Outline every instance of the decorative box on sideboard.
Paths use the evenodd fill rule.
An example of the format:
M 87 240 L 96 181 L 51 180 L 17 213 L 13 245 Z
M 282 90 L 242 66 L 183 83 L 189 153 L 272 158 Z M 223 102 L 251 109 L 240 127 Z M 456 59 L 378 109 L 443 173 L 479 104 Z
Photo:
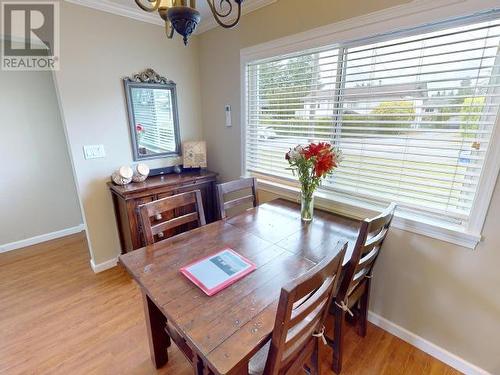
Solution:
M 148 178 L 145 182 L 139 183 L 133 183 L 122 186 L 116 185 L 110 182 L 108 184 L 112 195 L 116 219 L 118 227 L 122 253 L 128 252 L 143 247 L 144 243 L 138 212 L 138 207 L 142 204 L 173 195 L 194 190 L 200 190 L 207 223 L 211 223 L 217 219 L 216 199 L 215 188 L 217 174 L 206 170 L 197 170 L 195 171 L 183 172 L 179 174 L 170 174 Z M 175 213 L 176 216 L 181 213 Z

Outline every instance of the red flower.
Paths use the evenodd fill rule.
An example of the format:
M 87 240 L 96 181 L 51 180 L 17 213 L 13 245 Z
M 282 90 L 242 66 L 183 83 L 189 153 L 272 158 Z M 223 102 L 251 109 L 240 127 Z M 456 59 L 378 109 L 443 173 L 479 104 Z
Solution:
M 140 124 L 137 124 L 136 127 L 136 132 L 140 132 L 144 131 L 144 127 Z
M 317 144 L 313 143 L 309 144 L 304 150 L 304 156 L 307 160 L 313 157 L 318 157 L 322 155 L 323 154 L 332 152 L 331 151 L 331 145 L 327 143 L 321 142 Z
M 316 177 L 320 178 L 329 173 L 332 169 L 337 167 L 337 161 L 335 153 L 334 153 L 330 144 L 323 142 L 318 143 L 312 143 L 304 149 L 304 156 L 306 160 L 313 159 L 314 173 Z
M 334 168 L 336 167 L 336 163 L 334 159 L 333 153 L 329 152 L 325 153 L 323 153 L 317 157 L 316 162 L 314 168 L 314 172 L 316 176 L 317 177 L 321 177 L 328 173 Z

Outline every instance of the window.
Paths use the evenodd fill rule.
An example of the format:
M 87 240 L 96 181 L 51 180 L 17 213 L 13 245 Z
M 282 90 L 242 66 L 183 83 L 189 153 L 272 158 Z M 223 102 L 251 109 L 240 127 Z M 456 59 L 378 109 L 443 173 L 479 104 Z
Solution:
M 500 100 L 500 23 L 497 14 L 486 18 L 470 20 L 458 26 L 456 22 L 396 35 L 367 39 L 348 44 L 306 51 L 297 54 L 246 63 L 246 99 L 245 169 L 248 173 L 291 181 L 293 177 L 287 169 L 284 153 L 291 147 L 315 141 L 329 141 L 343 150 L 344 158 L 340 168 L 322 185 L 322 192 L 344 196 L 358 202 L 374 202 L 381 205 L 394 201 L 403 209 L 417 216 L 459 227 L 468 227 L 497 118 Z

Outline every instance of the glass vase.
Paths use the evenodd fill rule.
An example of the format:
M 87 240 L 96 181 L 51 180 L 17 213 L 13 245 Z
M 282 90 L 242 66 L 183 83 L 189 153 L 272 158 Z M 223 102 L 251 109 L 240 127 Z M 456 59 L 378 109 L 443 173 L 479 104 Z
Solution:
M 304 194 L 302 191 L 301 196 L 301 217 L 302 221 L 307 222 L 308 222 L 312 221 L 313 217 L 314 209 L 314 195 L 312 194 Z

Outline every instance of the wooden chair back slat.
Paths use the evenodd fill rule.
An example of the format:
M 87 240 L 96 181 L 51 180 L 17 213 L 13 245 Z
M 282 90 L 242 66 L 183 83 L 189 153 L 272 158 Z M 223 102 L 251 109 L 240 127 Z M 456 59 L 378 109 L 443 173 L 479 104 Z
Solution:
M 373 248 L 372 251 L 365 255 L 361 259 L 356 267 L 355 272 L 355 274 L 362 270 L 363 269 L 370 266 L 376 259 L 380 250 L 380 248 Z
M 228 201 L 224 203 L 224 210 L 228 211 L 227 210 L 240 205 L 254 203 L 254 196 L 252 195 L 247 195 L 247 196 Z
M 347 247 L 347 243 L 343 244 L 339 243 L 333 253 L 303 275 L 282 288 L 269 354 L 264 373 L 269 374 L 293 373 L 292 369 L 301 369 L 303 365 L 302 361 L 310 351 L 305 349 L 314 347 L 317 339 L 311 334 L 321 331 L 334 293 L 337 289 L 337 285 L 342 267 L 342 263 Z
M 385 211 L 378 216 L 372 219 L 368 220 L 367 220 L 369 224 L 368 231 L 368 235 L 373 234 L 371 233 L 377 232 L 377 233 L 384 228 L 387 228 L 391 221 L 392 221 L 393 215 L 393 207 L 395 211 L 396 206 L 395 204 L 391 204 Z M 391 214 L 392 211 L 392 216 Z
M 227 210 L 245 204 L 252 204 L 254 208 L 258 205 L 257 186 L 257 182 L 256 178 L 247 178 L 228 182 L 217 185 L 217 193 L 219 208 L 219 215 L 221 219 L 227 218 Z M 225 202 L 225 195 L 238 192 L 247 189 L 251 189 L 251 194 Z
M 379 233 L 372 237 L 366 240 L 365 244 L 362 247 L 361 253 L 361 257 L 369 253 L 374 249 L 380 248 L 380 247 L 386 236 L 388 229 L 389 228 L 382 228 Z
M 231 181 L 219 184 L 218 187 L 223 193 L 223 194 L 227 194 L 236 191 L 242 190 L 248 188 L 252 188 L 257 185 L 256 184 L 256 178 L 242 178 L 240 179 Z
M 359 298 L 366 292 L 366 289 L 368 285 L 367 279 L 363 278 L 359 283 L 355 285 L 349 290 L 348 295 L 348 299 L 347 304 L 348 308 L 350 308 L 355 305 L 359 302 Z
M 197 212 L 194 212 L 189 214 L 183 215 L 158 224 L 152 226 L 151 228 L 153 235 L 155 235 L 180 226 L 186 224 L 193 222 L 199 223 L 199 216 Z
M 362 269 L 354 275 L 350 284 L 350 289 L 352 290 L 360 281 L 364 279 L 365 276 L 367 276 L 370 270 L 369 268 L 364 268 Z
M 304 304 L 313 297 L 313 294 L 318 294 L 319 290 L 315 290 L 314 286 L 322 285 L 324 280 L 325 275 L 321 273 L 317 273 L 312 275 L 311 275 L 309 279 L 305 281 L 296 287 L 295 294 L 296 301 L 298 304 L 293 307 L 297 307 Z
M 290 325 L 296 325 L 311 313 L 315 309 L 316 309 L 319 304 L 329 297 L 328 293 L 329 293 L 329 284 L 324 284 L 321 289 L 314 293 L 314 296 L 312 296 L 292 310 L 292 313 L 290 321 Z
M 139 212 L 141 219 L 142 228 L 146 245 L 150 245 L 156 242 L 154 237 L 158 237 L 167 231 L 178 228 L 181 226 L 193 223 L 198 227 L 206 224 L 201 194 L 199 190 L 188 192 L 168 197 L 139 206 Z M 194 212 L 184 214 L 162 222 L 153 224 L 151 219 L 168 212 L 194 205 Z
M 319 305 L 314 307 L 313 314 L 313 318 L 308 317 L 303 319 L 289 330 L 287 336 L 285 343 L 284 354 L 282 361 L 286 363 L 289 358 L 297 353 L 297 352 L 306 341 L 310 340 L 315 330 L 320 329 L 319 324 L 321 320 L 321 315 L 319 314 L 326 306 L 327 300 L 323 300 Z
M 191 192 L 186 192 L 161 199 L 142 205 L 141 208 L 144 207 L 147 213 L 150 217 L 181 207 L 189 205 L 196 203 L 196 195 Z

